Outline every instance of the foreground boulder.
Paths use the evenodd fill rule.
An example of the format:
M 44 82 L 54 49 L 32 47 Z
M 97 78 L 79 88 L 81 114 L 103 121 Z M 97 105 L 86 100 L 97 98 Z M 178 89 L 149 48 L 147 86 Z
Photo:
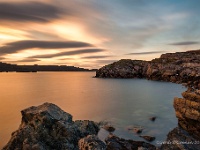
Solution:
M 108 150 L 115 149 L 116 143 L 118 146 L 118 150 L 132 150 L 124 144 L 128 143 L 130 147 L 136 149 L 139 147 L 147 147 L 145 148 L 155 149 L 155 146 L 141 141 L 137 141 L 121 139 L 115 136 L 110 136 L 106 139 L 106 143 L 100 140 L 97 136 L 100 129 L 99 124 L 92 121 L 87 120 L 83 120 L 72 121 L 72 115 L 65 112 L 55 105 L 50 103 L 45 103 L 37 107 L 31 107 L 21 111 L 22 117 L 22 121 L 20 126 L 18 130 L 12 133 L 12 136 L 10 140 L 7 144 L 2 150 Z
M 21 111 L 22 115 L 22 121 L 20 126 L 18 130 L 12 133 L 12 137 L 8 143 L 2 150 L 30 150 L 34 149 L 41 150 L 50 150 L 54 149 L 59 150 L 78 150 L 78 141 L 82 138 L 88 135 L 97 134 L 99 130 L 97 124 L 92 121 L 84 120 L 86 121 L 72 121 L 72 115 L 65 112 L 55 105 L 50 103 L 45 103 L 37 107 L 31 107 L 27 109 Z

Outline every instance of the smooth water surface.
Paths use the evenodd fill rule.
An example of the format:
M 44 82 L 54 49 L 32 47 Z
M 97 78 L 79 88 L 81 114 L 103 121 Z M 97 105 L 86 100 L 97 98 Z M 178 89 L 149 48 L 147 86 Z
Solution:
M 11 133 L 17 129 L 21 121 L 21 116 L 20 112 L 21 110 L 34 105 L 35 106 L 39 105 L 45 102 L 50 102 L 55 104 L 62 108 L 65 111 L 73 115 L 73 119 L 76 120 L 80 119 L 83 120 L 87 119 L 97 121 L 105 120 L 113 123 L 116 128 L 115 134 L 123 138 L 139 140 L 143 140 L 131 131 L 126 130 L 128 126 L 141 126 L 144 128 L 143 135 L 149 135 L 156 136 L 156 140 L 152 143 L 154 144 L 158 141 L 165 140 L 168 132 L 177 126 L 177 121 L 173 107 L 173 98 L 181 96 L 181 92 L 185 90 L 181 85 L 171 83 L 145 80 L 146 79 L 110 79 L 92 78 L 95 76 L 95 72 L 40 72 L 36 73 L 0 73 L 0 149 L 9 141 Z M 157 116 L 156 122 L 151 122 L 148 118 L 153 116 Z

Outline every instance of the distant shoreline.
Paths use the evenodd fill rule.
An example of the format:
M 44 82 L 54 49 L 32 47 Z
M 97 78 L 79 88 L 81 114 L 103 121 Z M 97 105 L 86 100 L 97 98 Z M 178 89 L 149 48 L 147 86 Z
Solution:
M 36 65 L 38 64 L 32 65 L 23 65 L 11 64 L 0 62 L 0 72 L 40 72 L 49 71 L 47 72 L 52 71 L 60 72 L 69 71 L 95 71 L 98 69 L 87 69 L 73 66 L 61 65 Z

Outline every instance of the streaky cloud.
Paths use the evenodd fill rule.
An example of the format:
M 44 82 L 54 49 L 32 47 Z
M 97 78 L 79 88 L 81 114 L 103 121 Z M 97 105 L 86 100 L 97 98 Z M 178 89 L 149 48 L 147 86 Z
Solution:
M 104 58 L 111 57 L 113 56 L 86 56 L 84 57 L 80 57 L 83 59 L 99 59 Z
M 179 42 L 168 44 L 171 45 L 181 45 L 179 46 L 184 45 L 190 45 L 199 44 L 199 42 L 195 41 L 186 41 L 184 42 Z
M 36 62 L 41 60 L 38 59 L 30 58 L 26 58 L 21 60 L 15 61 L 18 62 Z
M 28 58 L 50 58 L 62 56 L 66 56 L 77 55 L 89 53 L 93 53 L 102 52 L 106 50 L 100 49 L 80 49 L 82 50 L 77 50 L 62 52 L 54 54 L 39 55 L 31 56 Z
M 62 14 L 61 10 L 55 6 L 45 3 L 29 1 L 30 2 L 11 2 L 13 3 L 5 2 L 0 2 L 0 21 L 13 21 L 34 22 L 49 22 L 50 20 L 59 18 L 59 14 Z
M 76 41 L 45 41 L 27 40 L 22 40 L 24 41 L 20 41 L 8 43 L 0 48 L 0 55 L 5 54 L 15 53 L 25 49 L 39 48 L 42 49 L 49 49 L 56 48 L 54 49 L 71 48 L 78 48 L 87 47 L 91 47 L 92 45 L 88 43 Z
M 102 64 L 108 64 L 113 63 L 119 61 L 117 60 L 98 60 L 95 62 Z
M 139 52 L 124 54 L 127 55 L 146 55 L 153 54 L 162 53 L 166 51 L 147 51 L 145 52 Z
M 24 58 L 24 59 L 13 61 L 5 61 L 11 63 L 25 62 L 34 62 L 41 61 L 39 59 L 29 58 Z

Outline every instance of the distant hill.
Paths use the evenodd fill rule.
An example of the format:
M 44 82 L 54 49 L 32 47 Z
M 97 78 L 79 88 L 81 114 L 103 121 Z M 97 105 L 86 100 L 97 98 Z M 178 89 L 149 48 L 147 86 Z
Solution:
M 73 66 L 61 65 L 60 66 L 56 65 L 23 65 L 11 64 L 0 62 L 0 72 L 29 72 L 46 71 L 93 71 L 95 70 L 84 69 L 86 68 L 81 68 Z

